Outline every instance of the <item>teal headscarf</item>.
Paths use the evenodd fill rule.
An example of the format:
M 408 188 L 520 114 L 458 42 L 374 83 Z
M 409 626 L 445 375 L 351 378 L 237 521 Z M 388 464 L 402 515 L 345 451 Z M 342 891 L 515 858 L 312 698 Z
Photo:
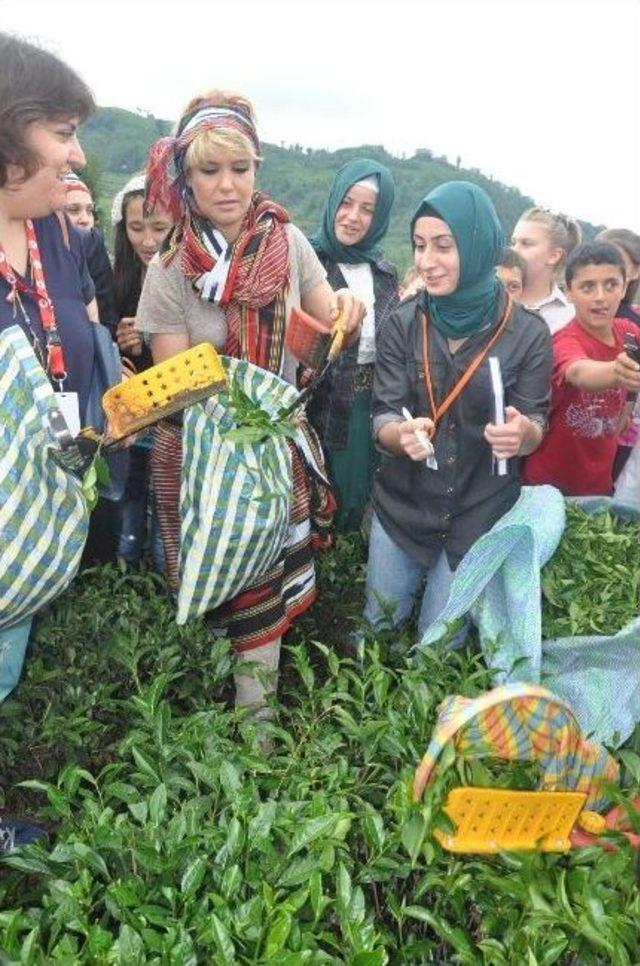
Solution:
M 395 194 L 394 182 L 390 171 L 382 164 L 370 159 L 355 159 L 348 162 L 339 169 L 333 182 L 325 208 L 321 228 L 310 240 L 315 249 L 324 253 L 335 262 L 354 264 L 364 262 L 376 262 L 383 254 L 378 246 L 388 229 L 390 214 Z M 343 245 L 336 238 L 334 228 L 336 213 L 350 187 L 356 183 L 371 176 L 377 176 L 379 184 L 379 191 L 372 223 L 365 237 L 355 245 Z
M 451 230 L 457 246 L 460 262 L 460 278 L 455 292 L 445 296 L 430 296 L 426 291 L 421 296 L 430 321 L 440 331 L 449 338 L 463 338 L 496 320 L 503 296 L 503 289 L 493 270 L 503 254 L 505 243 L 504 233 L 492 202 L 484 190 L 469 182 L 453 181 L 440 185 L 427 194 L 419 206 L 411 223 L 412 239 L 416 220 L 422 216 L 435 216 L 445 221 Z

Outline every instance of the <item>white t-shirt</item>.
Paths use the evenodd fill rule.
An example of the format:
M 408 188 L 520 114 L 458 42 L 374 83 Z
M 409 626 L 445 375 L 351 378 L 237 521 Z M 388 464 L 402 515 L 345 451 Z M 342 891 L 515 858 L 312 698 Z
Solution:
M 371 265 L 367 262 L 353 264 L 339 263 L 338 266 L 350 290 L 364 303 L 366 311 L 362 326 L 360 335 L 357 360 L 359 365 L 372 364 L 375 360 L 375 306 L 374 283 Z
M 549 295 L 536 304 L 524 306 L 528 309 L 538 312 L 546 322 L 552 335 L 563 327 L 575 317 L 575 307 L 556 283 Z

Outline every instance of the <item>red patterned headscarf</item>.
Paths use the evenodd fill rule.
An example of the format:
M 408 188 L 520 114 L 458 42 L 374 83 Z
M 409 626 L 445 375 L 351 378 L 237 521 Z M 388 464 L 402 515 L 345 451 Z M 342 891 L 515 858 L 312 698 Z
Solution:
M 160 256 L 165 265 L 179 255 L 181 269 L 203 300 L 216 303 L 225 310 L 228 332 L 224 353 L 246 360 L 277 373 L 282 371 L 286 316 L 285 299 L 289 278 L 289 251 L 285 225 L 289 220 L 287 211 L 261 193 L 254 193 L 238 238 L 228 245 L 221 232 L 195 209 L 191 194 L 186 185 L 184 163 L 187 149 L 197 136 L 207 130 L 232 129 L 245 135 L 259 155 L 259 143 L 252 119 L 241 107 L 222 107 L 204 102 L 181 119 L 176 135 L 160 139 L 150 150 L 147 172 L 146 204 L 151 210 L 157 201 L 169 208 L 176 219 L 176 225 L 166 242 Z

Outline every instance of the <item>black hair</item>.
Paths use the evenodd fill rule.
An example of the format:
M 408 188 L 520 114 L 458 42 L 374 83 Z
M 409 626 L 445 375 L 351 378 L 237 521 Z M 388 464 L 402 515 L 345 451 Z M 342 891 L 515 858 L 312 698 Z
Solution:
M 569 287 L 577 271 L 581 268 L 593 265 L 611 265 L 616 267 L 620 270 L 623 282 L 626 281 L 626 274 L 623 260 L 618 250 L 613 244 L 606 242 L 593 242 L 578 245 L 570 254 L 567 260 L 565 271 L 566 283 Z
M 521 275 L 523 287 L 526 287 L 526 278 L 527 274 L 526 267 L 526 263 L 523 257 L 513 248 L 507 247 L 504 251 L 501 258 L 498 263 L 498 267 L 502 267 L 510 269 L 518 269 Z
M 94 112 L 96 107 L 92 93 L 83 80 L 66 64 L 51 53 L 15 36 L 0 32 L 0 188 L 7 182 L 7 165 L 12 164 L 21 165 L 27 179 L 38 170 L 41 158 L 24 143 L 24 134 L 28 125 L 36 121 L 50 121 L 75 118 L 84 121 Z
M 114 287 L 118 318 L 135 317 L 141 293 L 143 280 L 143 263 L 135 252 L 128 237 L 126 229 L 126 215 L 127 207 L 131 200 L 137 197 L 144 198 L 144 190 L 134 190 L 125 194 L 122 201 L 122 217 L 115 227 L 114 238 Z

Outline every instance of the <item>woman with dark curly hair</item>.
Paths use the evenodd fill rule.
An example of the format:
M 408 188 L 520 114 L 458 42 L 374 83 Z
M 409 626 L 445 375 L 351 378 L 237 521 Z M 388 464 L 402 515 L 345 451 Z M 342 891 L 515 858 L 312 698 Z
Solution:
M 0 33 L 0 331 L 19 325 L 55 389 L 63 388 L 73 409 L 68 415 L 81 425 L 88 401 L 94 350 L 89 309 L 93 310 L 94 290 L 87 268 L 80 237 L 60 212 L 64 207 L 68 190 L 64 178 L 72 168 L 84 166 L 85 158 L 77 138 L 77 128 L 94 110 L 94 100 L 86 84 L 65 64 L 46 51 L 13 36 Z M 21 671 L 31 620 L 0 630 L 0 700 L 15 686 Z M 27 823 L 0 815 L 0 852 L 8 851 L 42 833 Z
M 65 392 L 78 394 L 78 416 L 81 423 L 88 397 L 94 350 L 88 312 L 94 313 L 94 288 L 88 273 L 79 235 L 59 213 L 64 209 L 68 192 L 65 177 L 71 169 L 84 166 L 85 158 L 77 138 L 77 126 L 91 114 L 95 106 L 90 90 L 74 72 L 50 53 L 9 35 L 0 35 L 0 254 L 0 329 L 20 324 L 54 385 L 63 384 Z M 58 339 L 61 345 L 64 367 L 60 370 L 58 356 L 49 350 Z

